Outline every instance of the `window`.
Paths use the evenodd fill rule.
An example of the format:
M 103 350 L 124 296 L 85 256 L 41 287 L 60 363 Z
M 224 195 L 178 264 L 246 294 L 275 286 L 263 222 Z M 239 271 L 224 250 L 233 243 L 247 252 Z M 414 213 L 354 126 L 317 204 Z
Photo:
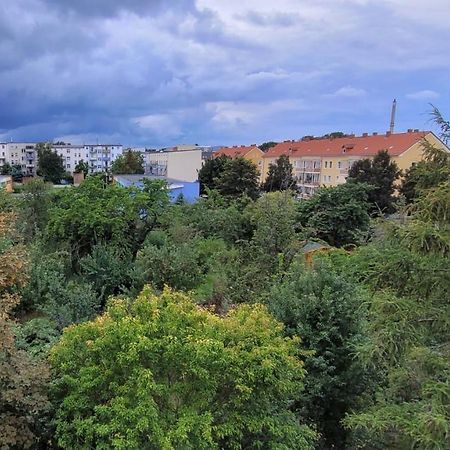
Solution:
M 325 168 L 329 167 L 328 166 L 328 162 L 326 160 L 325 162 Z
M 66 167 L 68 169 L 70 169 L 70 164 L 67 164 Z
M 341 168 L 341 161 L 338 161 L 338 168 Z
M 332 161 L 329 162 L 329 167 L 332 168 Z

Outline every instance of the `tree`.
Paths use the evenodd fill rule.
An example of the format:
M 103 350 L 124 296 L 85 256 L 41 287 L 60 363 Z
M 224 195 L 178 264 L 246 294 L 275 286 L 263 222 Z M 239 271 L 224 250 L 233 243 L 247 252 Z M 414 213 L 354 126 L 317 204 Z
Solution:
M 436 187 L 441 183 L 450 179 L 450 153 L 440 149 L 435 148 L 430 144 L 424 141 L 424 159 L 407 170 L 401 184 L 400 191 L 406 199 L 407 203 L 411 203 L 419 197 L 422 192 L 432 187 Z
M 26 241 L 31 241 L 44 230 L 48 219 L 48 212 L 51 202 L 51 197 L 49 191 L 49 186 L 40 179 L 34 179 L 23 186 L 23 196 L 20 203 L 20 213 L 22 233 Z
M 85 177 L 88 175 L 89 171 L 89 163 L 84 161 L 85 160 L 80 160 L 77 164 L 74 170 L 74 173 L 83 173 Z
M 258 183 L 259 173 L 255 164 L 241 157 L 238 157 L 227 161 L 221 174 L 215 180 L 217 190 L 223 195 L 227 197 L 239 197 L 245 195 L 253 199 L 257 198 L 259 194 Z
M 157 218 L 169 204 L 169 199 L 165 182 L 158 180 L 145 180 L 143 190 L 136 187 L 128 188 L 107 184 L 102 175 L 88 177 L 80 186 L 67 189 L 59 193 L 53 206 L 49 211 L 49 219 L 46 229 L 46 238 L 48 243 L 67 245 L 70 249 L 72 260 L 76 267 L 80 258 L 90 253 L 95 245 L 108 242 L 112 246 L 128 249 L 133 255 L 144 240 L 147 233 L 155 225 Z
M 450 282 L 450 223 L 449 219 L 450 191 L 450 181 L 428 190 L 411 209 L 412 217 L 405 223 L 396 224 L 388 223 L 386 233 L 367 247 L 363 247 L 350 256 L 345 270 L 356 280 L 362 281 L 373 291 L 372 300 L 369 304 L 368 328 L 369 340 L 367 344 L 356 347 L 355 352 L 365 365 L 377 370 L 378 384 L 375 396 L 370 392 L 363 394 L 361 407 L 345 419 L 345 425 L 353 431 L 357 448 L 398 448 L 443 449 L 448 447 L 450 415 L 449 404 L 450 393 L 449 308 L 448 298 Z
M 272 141 L 267 141 L 269 142 L 265 142 L 258 146 L 261 151 L 266 152 L 271 148 L 277 145 L 279 143 Z
M 450 141 L 450 122 L 444 118 L 442 114 L 438 108 L 431 104 L 432 109 L 430 115 L 431 113 L 431 119 L 440 129 L 439 137 L 440 137 L 442 141 L 446 144 Z
M 38 165 L 37 174 L 43 177 L 44 181 L 51 182 L 58 185 L 65 174 L 65 170 L 62 157 L 58 155 L 56 151 L 53 151 L 49 143 L 38 143 L 36 147 L 38 158 Z
M 390 213 L 394 210 L 393 206 L 394 200 L 393 194 L 395 189 L 394 184 L 400 173 L 397 164 L 391 160 L 389 153 L 385 150 L 380 150 L 372 160 L 368 159 L 359 160 L 354 163 L 350 169 L 348 175 L 347 182 L 366 183 L 374 187 L 369 193 L 368 201 L 372 206 L 372 212 L 376 214 L 379 212 L 386 213 Z
M 205 161 L 205 162 L 199 171 L 198 177 L 200 184 L 200 190 L 201 194 L 205 194 L 207 190 L 211 190 L 216 189 L 216 181 L 223 171 L 226 163 L 228 162 L 230 158 L 224 155 L 218 157 L 209 159 Z
M 265 275 L 269 274 L 275 274 L 280 265 L 288 266 L 294 256 L 297 249 L 295 227 L 297 211 L 296 204 L 291 192 L 286 191 L 282 192 L 277 192 L 267 193 L 261 196 L 256 202 L 249 204 L 246 211 L 247 216 L 254 227 L 254 232 L 250 243 L 252 256 L 251 260 L 259 265 L 261 273 Z
M 337 132 L 333 132 L 326 134 L 322 136 L 322 139 L 330 139 L 343 138 L 347 136 L 348 135 L 343 132 L 339 131 Z
M 111 166 L 111 172 L 114 174 L 144 174 L 144 163 L 143 156 L 138 152 L 136 152 L 130 149 L 126 149 L 124 153 L 114 160 Z
M 411 203 L 420 196 L 421 192 L 432 187 L 436 187 L 441 183 L 450 179 L 450 152 L 436 148 L 431 143 L 424 139 L 422 143 L 424 151 L 424 159 L 411 167 L 406 173 L 401 186 L 400 191 L 406 199 L 407 203 Z M 438 109 L 432 105 L 432 110 L 431 114 L 432 120 L 441 130 L 439 134 L 444 143 L 448 142 L 450 138 L 450 127 L 449 122 L 445 120 Z
M 324 240 L 333 246 L 342 246 L 359 243 L 369 228 L 370 218 L 368 212 L 369 208 L 368 197 L 371 187 L 365 184 L 357 183 L 347 183 L 334 187 L 325 187 L 319 188 L 314 196 L 299 203 L 299 220 L 304 237 Z
M 354 347 L 365 340 L 364 328 L 366 315 L 365 307 L 368 297 L 363 289 L 346 277 L 335 273 L 332 267 L 324 262 L 320 262 L 311 270 L 307 270 L 301 265 L 297 263 L 293 265 L 282 280 L 274 285 L 268 296 L 268 306 L 273 315 L 285 325 L 285 333 L 289 336 L 297 335 L 302 337 L 301 348 L 310 352 L 305 361 L 305 366 L 308 375 L 305 380 L 305 389 L 296 405 L 298 413 L 306 423 L 315 424 L 320 435 L 320 442 L 318 448 L 325 449 L 335 448 L 342 449 L 346 448 L 346 434 L 341 423 L 346 414 L 358 404 L 359 396 L 368 386 L 369 378 L 362 365 L 354 356 Z
M 224 317 L 217 317 L 207 310 L 199 308 L 185 295 L 165 290 L 161 296 L 155 296 L 147 287 L 135 301 L 117 300 L 111 303 L 107 313 L 94 321 L 67 329 L 50 356 L 55 375 L 56 433 L 58 444 L 63 448 L 79 449 L 84 448 L 174 449 L 178 448 L 193 449 L 245 448 L 312 449 L 314 434 L 307 426 L 301 426 L 289 410 L 290 401 L 301 389 L 304 372 L 297 351 L 295 339 L 281 337 L 282 328 L 261 305 L 240 306 Z
M 267 192 L 294 189 L 296 184 L 295 180 L 293 176 L 293 167 L 289 160 L 289 157 L 285 155 L 281 155 L 275 162 L 270 164 L 268 172 L 267 177 L 263 185 L 263 189 Z
M 22 309 L 29 311 L 36 311 L 43 314 L 53 322 L 56 329 L 60 331 L 68 325 L 92 319 L 100 311 L 101 300 L 89 283 L 70 273 L 70 261 L 66 252 L 56 252 L 49 254 L 43 254 L 42 249 L 37 248 L 32 254 L 31 264 L 28 272 L 29 280 L 22 290 L 23 294 Z
M 20 164 L 16 164 L 12 165 L 10 163 L 6 162 L 5 162 L 1 168 L 0 173 L 2 175 L 11 175 L 13 179 L 13 181 L 21 182 L 23 177 L 22 168 Z
M 3 175 L 11 175 L 12 171 L 12 167 L 10 163 L 9 162 L 5 162 L 1 167 L 0 170 L 0 174 Z
M 131 283 L 130 276 L 130 268 L 133 264 L 131 254 L 122 248 L 115 247 L 106 243 L 102 243 L 93 247 L 90 254 L 81 259 L 80 263 L 82 276 L 91 283 L 101 301 L 103 306 L 106 302 L 107 298 L 112 295 L 117 295 L 129 288 Z
M 20 300 L 14 291 L 26 282 L 25 271 L 27 257 L 23 247 L 19 245 L 12 245 L 12 240 L 10 235 L 13 224 L 14 215 L 2 213 L 0 217 L 0 352 L 0 446 L 5 449 L 12 448 L 29 448 L 38 445 L 41 440 L 39 435 L 43 433 L 42 420 L 48 412 L 49 404 L 47 397 L 47 385 L 49 378 L 49 371 L 45 363 L 31 359 L 25 351 L 18 349 L 15 338 L 14 328 L 16 324 L 12 316 L 12 312 L 17 306 Z

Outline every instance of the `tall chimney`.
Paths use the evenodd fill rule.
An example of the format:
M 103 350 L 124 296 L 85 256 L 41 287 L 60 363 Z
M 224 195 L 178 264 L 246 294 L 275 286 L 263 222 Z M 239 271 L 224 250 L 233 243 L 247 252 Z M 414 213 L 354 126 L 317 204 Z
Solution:
M 395 121 L 396 109 L 397 103 L 395 98 L 393 101 L 391 113 L 390 130 L 390 134 L 394 133 Z

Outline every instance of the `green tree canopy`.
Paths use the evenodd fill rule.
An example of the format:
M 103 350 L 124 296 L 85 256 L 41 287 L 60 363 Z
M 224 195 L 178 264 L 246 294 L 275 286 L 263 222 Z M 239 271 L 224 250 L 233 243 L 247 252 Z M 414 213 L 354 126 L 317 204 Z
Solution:
M 285 155 L 281 155 L 275 162 L 270 164 L 267 176 L 265 181 L 263 185 L 263 189 L 267 192 L 294 189 L 296 184 L 295 180 L 293 176 L 293 167 L 290 162 L 289 157 Z
M 24 237 L 29 242 L 31 241 L 44 230 L 48 219 L 48 212 L 51 202 L 51 195 L 49 191 L 49 186 L 41 179 L 34 179 L 23 186 L 23 195 L 20 201 L 20 210 L 19 214 L 20 218 L 20 227 Z
M 401 184 L 400 191 L 404 196 L 409 204 L 417 199 L 423 191 L 436 186 L 450 179 L 450 152 L 436 148 L 427 141 L 423 141 L 422 144 L 424 148 L 424 159 L 407 170 Z
M 88 175 L 89 171 L 89 163 L 84 161 L 85 160 L 80 160 L 75 167 L 74 172 L 75 173 L 83 173 L 85 177 Z
M 370 391 L 363 396 L 364 402 L 359 410 L 350 415 L 345 421 L 346 425 L 354 431 L 355 443 L 358 448 L 417 448 L 438 450 L 448 448 L 450 415 L 449 403 L 450 393 L 449 293 L 450 279 L 450 181 L 422 193 L 419 200 L 410 208 L 411 216 L 405 223 L 385 223 L 385 232 L 370 245 L 362 248 L 352 254 L 347 263 L 338 267 L 346 267 L 347 273 L 353 274 L 355 281 L 363 282 L 370 287 L 373 293 L 373 300 L 369 303 L 368 330 L 370 338 L 368 344 L 357 347 L 356 352 L 364 364 L 377 371 L 378 385 L 374 396 Z
M 18 236 L 11 236 L 14 217 L 12 213 L 0 213 L 0 446 L 5 449 L 28 448 L 46 443 L 40 441 L 39 436 L 42 432 L 42 425 L 45 424 L 44 418 L 50 406 L 47 396 L 47 390 L 49 378 L 49 368 L 44 362 L 32 360 L 27 353 L 17 347 L 14 330 L 16 323 L 13 317 L 13 311 L 18 305 L 20 300 L 16 293 L 18 288 L 22 287 L 26 281 L 27 256 L 23 246 L 14 243 Z
M 288 336 L 302 336 L 301 348 L 311 351 L 305 362 L 307 376 L 305 380 L 305 390 L 301 395 L 296 406 L 301 417 L 306 421 L 315 424 L 321 436 L 319 448 L 328 449 L 332 448 L 341 449 L 345 448 L 346 434 L 340 421 L 358 404 L 358 397 L 368 386 L 369 377 L 363 368 L 363 364 L 354 357 L 354 347 L 365 340 L 366 302 L 369 298 L 363 289 L 345 276 L 335 273 L 330 265 L 323 262 L 309 270 L 297 263 L 293 265 L 283 279 L 274 285 L 268 297 L 269 310 L 286 326 L 285 331 Z
M 372 212 L 391 213 L 394 209 L 393 205 L 394 201 L 393 193 L 395 189 L 394 184 L 400 173 L 397 164 L 391 160 L 389 153 L 385 150 L 380 150 L 373 159 L 365 159 L 356 161 L 350 169 L 348 175 L 347 182 L 366 183 L 374 187 L 369 193 L 368 200 L 372 207 Z
M 277 145 L 279 143 L 272 141 L 267 141 L 269 142 L 265 142 L 258 146 L 261 151 L 266 152 L 271 148 Z
M 216 179 L 216 188 L 223 196 L 230 197 L 239 197 L 245 195 L 253 199 L 257 198 L 259 194 L 259 188 L 258 183 L 259 173 L 255 164 L 247 159 L 240 157 L 238 157 L 227 161 L 222 172 Z
M 62 157 L 58 155 L 56 151 L 53 151 L 49 143 L 38 143 L 36 147 L 38 158 L 38 163 L 37 174 L 42 177 L 46 181 L 51 182 L 58 185 L 65 175 L 65 170 Z
M 52 351 L 51 360 L 56 378 L 56 436 L 61 447 L 75 449 L 90 447 L 99 448 L 155 449 L 202 449 L 243 448 L 312 449 L 314 433 L 305 426 L 301 426 L 289 409 L 290 400 L 298 394 L 305 374 L 297 352 L 296 339 L 282 337 L 282 326 L 270 317 L 263 306 L 240 306 L 222 318 L 196 306 L 187 296 L 166 290 L 157 297 L 146 288 L 134 303 L 123 300 L 113 301 L 106 313 L 95 321 L 67 329 L 61 340 Z
M 9 162 L 5 162 L 0 169 L 0 174 L 3 175 L 11 175 L 12 171 L 12 167 L 10 163 Z
M 111 165 L 111 172 L 114 174 L 140 174 L 144 173 L 144 163 L 143 156 L 138 152 L 136 152 L 130 149 L 128 149 L 123 152 L 123 154 L 116 158 Z
M 334 187 L 327 187 L 319 188 L 314 196 L 299 203 L 299 222 L 303 228 L 302 232 L 305 237 L 323 240 L 334 246 L 343 246 L 360 242 L 362 235 L 368 231 L 370 220 L 368 212 L 369 208 L 368 197 L 371 187 L 361 183 L 347 183 Z
M 224 155 L 218 157 L 209 159 L 205 161 L 205 162 L 199 171 L 198 177 L 200 184 L 201 195 L 207 193 L 207 189 L 211 190 L 216 189 L 216 179 L 220 176 L 224 169 L 225 165 L 230 158 Z
M 143 190 L 136 188 L 124 188 L 117 185 L 111 185 L 105 182 L 104 177 L 99 175 L 89 177 L 80 186 L 68 188 L 59 194 L 49 212 L 49 219 L 46 229 L 46 236 L 49 243 L 68 245 L 72 255 L 72 260 L 78 262 L 80 258 L 88 254 L 96 244 L 108 242 L 112 246 L 127 248 L 132 252 L 136 251 L 139 244 L 143 242 L 148 231 L 154 226 L 158 216 L 167 206 L 169 202 L 168 193 L 164 182 L 146 180 Z

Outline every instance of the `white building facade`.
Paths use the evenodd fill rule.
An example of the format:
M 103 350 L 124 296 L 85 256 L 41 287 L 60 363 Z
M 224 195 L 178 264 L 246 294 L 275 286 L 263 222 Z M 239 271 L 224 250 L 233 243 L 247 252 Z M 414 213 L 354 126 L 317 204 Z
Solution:
M 36 174 L 37 165 L 36 156 L 35 143 L 4 142 L 6 143 L 0 143 L 0 168 L 7 163 L 12 166 L 16 165 L 20 166 L 23 174 L 32 176 Z
M 51 147 L 56 153 L 62 157 L 64 169 L 72 175 L 79 161 L 87 162 L 89 166 L 89 173 L 108 172 L 113 161 L 123 153 L 123 146 L 120 144 L 105 144 L 75 145 L 67 144 L 61 145 L 52 143 Z M 6 163 L 12 165 L 19 165 L 22 170 L 22 174 L 26 176 L 35 176 L 37 171 L 38 163 L 38 158 L 36 148 L 37 143 L 4 142 L 6 143 L 0 143 L 0 169 Z
M 59 145 L 53 144 L 51 148 L 62 157 L 64 166 L 66 171 L 72 174 L 80 161 L 87 162 L 89 166 L 89 173 L 109 172 L 112 162 L 123 153 L 123 146 L 120 144 L 107 144 L 71 145 L 72 144 Z

